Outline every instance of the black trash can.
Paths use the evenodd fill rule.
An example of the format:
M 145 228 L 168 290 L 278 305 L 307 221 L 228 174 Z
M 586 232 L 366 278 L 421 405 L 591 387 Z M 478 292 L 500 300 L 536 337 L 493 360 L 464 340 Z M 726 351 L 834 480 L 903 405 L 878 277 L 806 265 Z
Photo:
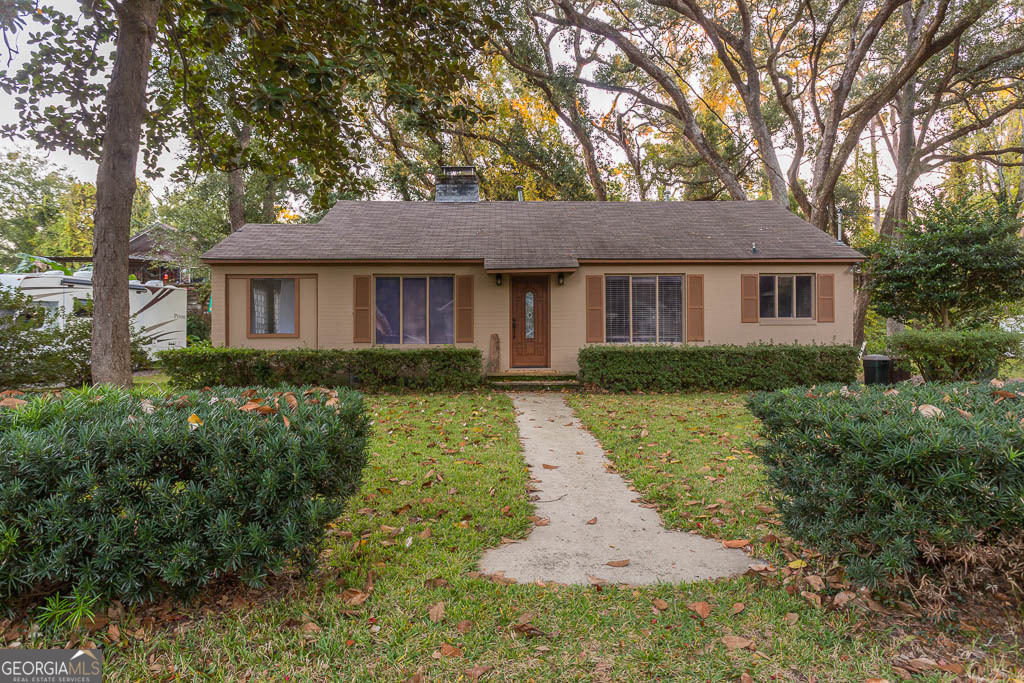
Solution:
M 890 374 L 891 360 L 888 356 L 882 355 L 875 354 L 864 356 L 863 360 L 864 374 L 864 385 L 885 384 L 890 384 Z

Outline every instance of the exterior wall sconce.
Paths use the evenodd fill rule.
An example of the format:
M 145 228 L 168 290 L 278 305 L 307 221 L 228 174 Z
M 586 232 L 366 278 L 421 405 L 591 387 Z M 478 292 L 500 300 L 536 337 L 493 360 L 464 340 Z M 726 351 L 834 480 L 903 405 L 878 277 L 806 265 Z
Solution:
M 495 278 L 496 286 L 502 286 L 503 281 L 503 277 L 501 273 L 497 273 Z
M 557 284 L 560 285 L 564 285 L 565 278 L 564 273 L 558 273 L 557 276 Z

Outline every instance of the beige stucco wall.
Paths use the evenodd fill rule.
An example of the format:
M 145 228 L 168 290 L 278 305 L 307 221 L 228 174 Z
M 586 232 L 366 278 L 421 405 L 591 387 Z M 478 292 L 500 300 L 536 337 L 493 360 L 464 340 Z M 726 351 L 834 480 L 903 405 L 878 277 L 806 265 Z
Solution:
M 551 371 L 575 373 L 577 350 L 586 344 L 585 315 L 585 276 L 603 274 L 702 274 L 704 278 L 705 341 L 699 344 L 747 344 L 760 341 L 779 343 L 852 343 L 853 336 L 854 281 L 849 264 L 791 264 L 730 265 L 710 264 L 627 266 L 592 264 L 582 265 L 577 272 L 566 275 L 564 284 L 558 286 L 555 275 L 550 275 L 551 327 Z M 499 372 L 509 372 L 509 276 L 505 274 L 503 287 L 496 286 L 495 277 L 484 272 L 482 266 L 441 264 L 408 266 L 324 265 L 213 265 L 212 270 L 213 314 L 212 338 L 215 345 L 263 348 L 356 348 L 370 345 L 353 343 L 353 275 L 474 275 L 474 343 L 456 346 L 478 346 L 484 353 L 486 361 L 492 333 L 500 336 Z M 757 323 L 740 323 L 740 275 L 753 273 L 776 274 L 835 274 L 835 323 L 819 323 L 815 320 L 764 321 Z M 246 334 L 248 297 L 247 281 L 239 277 L 255 275 L 300 275 L 300 335 L 296 338 L 248 338 Z

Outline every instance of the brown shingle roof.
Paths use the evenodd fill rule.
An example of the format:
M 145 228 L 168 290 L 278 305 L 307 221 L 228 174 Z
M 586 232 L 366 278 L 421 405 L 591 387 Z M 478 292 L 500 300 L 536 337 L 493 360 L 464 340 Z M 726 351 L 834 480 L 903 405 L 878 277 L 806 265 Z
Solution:
M 340 201 L 317 225 L 248 224 L 203 254 L 206 261 L 453 260 L 482 261 L 488 270 L 574 268 L 580 260 L 760 260 L 818 259 L 856 261 L 862 256 L 773 202 L 504 202 L 448 203 L 388 201 Z

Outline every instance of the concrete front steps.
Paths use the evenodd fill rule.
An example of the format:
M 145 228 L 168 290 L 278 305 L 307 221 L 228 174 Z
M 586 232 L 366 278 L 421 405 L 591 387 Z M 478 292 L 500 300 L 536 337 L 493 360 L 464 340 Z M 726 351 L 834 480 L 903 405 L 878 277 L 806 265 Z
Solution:
M 487 382 L 490 387 L 497 390 L 522 392 L 539 391 L 577 391 L 582 388 L 576 376 L 563 375 L 516 374 L 518 375 L 495 375 L 488 377 Z

